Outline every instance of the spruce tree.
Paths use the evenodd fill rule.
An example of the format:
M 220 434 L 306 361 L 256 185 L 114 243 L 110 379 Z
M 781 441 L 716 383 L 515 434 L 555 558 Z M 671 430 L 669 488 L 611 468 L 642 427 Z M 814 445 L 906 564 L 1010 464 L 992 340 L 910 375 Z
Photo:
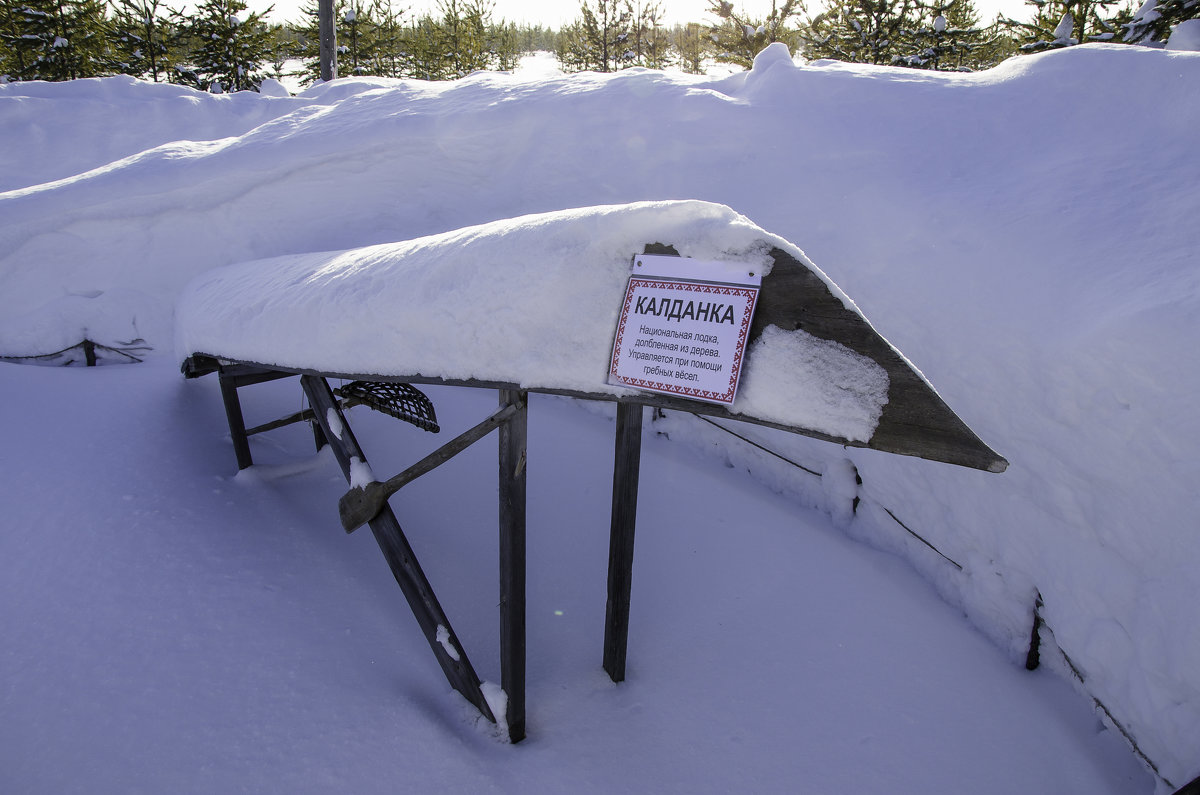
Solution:
M 24 37 L 31 25 L 32 11 L 25 0 L 0 0 L 0 82 L 21 79 L 35 59 L 38 50 L 30 46 Z
M 915 0 L 833 0 L 825 12 L 810 21 L 806 55 L 813 58 L 829 58 L 845 61 L 878 64 L 904 64 L 906 56 L 911 55 L 914 49 L 912 32 L 921 29 L 919 18 L 920 8 Z
M 120 73 L 141 77 L 149 77 L 154 83 L 168 78 L 168 43 L 171 33 L 170 14 L 158 0 L 116 0 L 113 6 L 110 39 L 115 70 Z
M 633 63 L 635 55 L 631 48 L 633 9 L 629 0 L 583 0 L 580 9 L 581 17 L 561 31 L 562 38 L 558 52 L 560 62 L 566 71 L 580 71 L 588 69 L 604 72 L 617 71 Z
M 1167 40 L 1173 27 L 1183 21 L 1200 17 L 1200 0 L 1147 0 L 1121 27 L 1121 39 L 1127 43 L 1150 45 L 1160 45 Z
M 107 45 L 108 25 L 101 0 L 25 0 L 18 2 L 6 1 L 0 23 L 0 41 L 4 46 L 3 72 L 11 79 L 61 81 L 105 75 L 112 72 Z
M 475 71 L 489 68 L 492 53 L 489 44 L 489 32 L 492 5 L 484 0 L 438 0 L 441 16 L 439 32 L 440 46 L 445 58 L 443 77 L 452 79 L 465 76 Z
M 372 53 L 372 36 L 374 25 L 367 12 L 357 0 L 351 0 L 340 15 L 335 14 L 335 21 L 345 32 L 340 31 L 336 41 L 340 42 L 338 49 L 338 60 L 344 66 L 338 72 L 347 76 L 359 76 L 371 73 Z
M 752 18 L 735 9 L 730 0 L 710 0 L 709 13 L 715 15 L 719 21 L 710 27 L 710 36 L 715 45 L 716 61 L 735 64 L 748 68 L 752 65 L 754 57 L 769 45 L 776 42 L 784 42 L 794 53 L 800 42 L 800 32 L 796 22 L 804 7 L 800 0 L 783 0 L 781 5 L 773 0 L 770 12 L 765 18 Z
M 406 75 L 425 80 L 442 80 L 446 75 L 445 55 L 442 49 L 442 39 L 439 21 L 430 15 L 425 14 L 411 23 L 405 32 Z
M 1021 52 L 1030 53 L 1070 46 L 1090 41 L 1111 41 L 1117 37 L 1117 24 L 1113 8 L 1119 0 L 1026 0 L 1026 4 L 1036 9 L 1033 19 L 1029 23 L 1006 19 L 1005 23 L 1013 32 L 1020 43 L 1019 48 Z
M 931 4 L 918 6 L 915 29 L 903 31 L 906 52 L 895 61 L 897 65 L 938 70 L 964 70 L 984 68 L 995 64 L 986 59 L 997 37 L 996 32 L 979 27 L 978 15 L 971 0 L 936 0 Z
M 374 65 L 371 73 L 382 77 L 400 77 L 406 75 L 407 53 L 402 18 L 405 11 L 395 9 L 392 0 L 373 0 L 370 13 L 375 23 L 374 35 L 376 46 L 373 55 Z
M 198 88 L 215 92 L 249 90 L 256 90 L 264 78 L 263 64 L 271 61 L 271 34 L 263 19 L 264 14 L 249 13 L 244 0 L 206 0 L 199 8 L 190 28 L 197 48 L 194 54 L 194 70 Z

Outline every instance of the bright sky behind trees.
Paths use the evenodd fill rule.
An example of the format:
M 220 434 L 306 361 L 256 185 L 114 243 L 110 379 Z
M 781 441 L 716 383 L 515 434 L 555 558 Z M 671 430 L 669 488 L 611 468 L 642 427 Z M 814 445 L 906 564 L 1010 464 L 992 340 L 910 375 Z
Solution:
M 494 18 L 521 23 L 540 24 L 556 28 L 568 23 L 580 16 L 580 3 L 575 0 L 495 0 Z M 688 22 L 711 22 L 714 18 L 706 12 L 710 4 L 705 0 L 660 0 L 666 16 L 665 22 L 669 25 Z M 306 0 L 246 0 L 251 10 L 260 11 L 272 5 L 274 9 L 270 17 L 273 22 L 298 21 Z M 988 23 L 1000 12 L 1019 19 L 1029 16 L 1026 4 L 1021 0 L 974 0 L 983 22 Z M 750 16 L 765 17 L 770 10 L 771 0 L 735 0 L 735 7 L 746 10 Z M 410 0 L 408 7 L 416 13 L 437 9 L 437 0 Z M 812 0 L 810 11 L 815 14 L 821 4 L 819 0 Z M 405 7 L 403 1 L 397 6 Z

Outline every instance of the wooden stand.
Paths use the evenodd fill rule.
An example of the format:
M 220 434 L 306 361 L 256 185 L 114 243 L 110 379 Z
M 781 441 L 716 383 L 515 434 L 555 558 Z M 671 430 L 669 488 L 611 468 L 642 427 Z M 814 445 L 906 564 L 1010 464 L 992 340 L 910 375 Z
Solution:
M 524 388 L 517 384 L 407 376 L 281 370 L 260 364 L 225 360 L 198 352 L 184 362 L 183 371 L 189 378 L 217 372 L 239 469 L 253 465 L 247 436 L 304 419 L 314 420 L 319 428 L 316 440 L 329 442 L 349 483 L 353 460 L 366 461 L 326 377 L 360 379 L 369 386 L 426 384 L 497 389 L 501 410 L 384 483 L 358 484 L 342 498 L 338 513 L 347 532 L 367 521 L 430 646 L 451 684 L 489 719 L 505 718 L 512 743 L 526 736 L 526 478 L 528 391 L 617 402 L 603 668 L 615 683 L 625 680 L 643 412 L 646 406 L 748 422 L 850 446 L 866 447 L 995 472 L 1003 471 L 1008 463 L 975 436 L 902 356 L 830 290 L 822 279 L 783 251 L 775 249 L 773 270 L 765 278 L 750 336 L 754 340 L 770 325 L 832 340 L 877 363 L 889 377 L 888 400 L 871 439 L 852 441 L 800 426 L 788 425 L 673 395 L 641 393 L 631 397 L 550 387 Z M 436 467 L 487 434 L 498 427 L 500 630 L 501 685 L 507 697 L 505 716 L 494 715 L 477 678 L 386 500 L 399 487 Z M 299 374 L 312 408 L 247 430 L 237 392 L 240 387 Z M 341 426 L 336 434 L 329 424 L 332 415 Z
M 387 505 L 367 522 L 422 631 L 450 684 L 491 721 L 504 717 L 510 741 L 516 744 L 526 736 L 526 473 L 529 394 L 521 389 L 498 389 L 500 409 L 511 407 L 498 426 L 500 631 L 501 686 L 506 694 L 506 715 L 496 716 L 483 693 L 480 681 L 421 567 L 392 509 Z M 639 478 L 643 405 L 639 402 L 620 402 L 617 411 L 607 603 L 602 667 L 616 683 L 625 679 L 634 538 Z M 242 365 L 218 366 L 222 396 L 239 469 L 253 465 L 248 436 L 301 420 L 314 420 L 317 440 L 330 445 L 348 483 L 352 482 L 352 466 L 368 463 L 338 400 L 324 376 L 301 374 L 301 385 L 312 408 L 247 430 L 237 389 L 295 374 Z M 456 438 L 428 457 L 442 463 L 467 446 Z M 341 427 L 331 428 L 331 415 Z M 421 473 L 432 470 L 432 465 L 421 468 Z

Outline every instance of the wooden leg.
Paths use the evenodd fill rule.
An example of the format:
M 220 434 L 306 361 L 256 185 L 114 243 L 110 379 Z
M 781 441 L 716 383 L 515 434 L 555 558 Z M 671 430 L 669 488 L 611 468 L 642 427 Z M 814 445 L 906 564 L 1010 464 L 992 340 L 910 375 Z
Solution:
M 417 560 L 391 508 L 386 506 L 369 524 L 378 544 L 418 623 L 452 687 L 458 691 L 490 720 L 496 720 L 481 690 L 480 681 L 469 661 Z M 306 375 L 301 377 L 301 384 L 308 397 L 316 418 L 349 483 L 352 465 L 366 467 L 366 459 L 327 382 L 323 378 Z M 329 419 L 332 414 L 341 427 L 331 428 Z
M 618 402 L 615 447 L 608 580 L 608 593 L 603 658 L 603 667 L 615 683 L 625 679 L 634 541 L 640 463 L 642 418 L 643 408 L 641 404 Z
M 221 392 L 239 470 L 249 468 L 253 463 L 249 447 L 244 420 L 237 391 L 238 385 L 235 377 L 221 371 L 219 378 Z
M 520 409 L 499 429 L 499 497 L 501 638 L 500 642 L 502 687 L 507 695 L 507 722 L 510 741 L 516 743 L 525 737 L 526 601 L 526 500 L 527 392 L 500 390 L 500 406 L 515 405 Z

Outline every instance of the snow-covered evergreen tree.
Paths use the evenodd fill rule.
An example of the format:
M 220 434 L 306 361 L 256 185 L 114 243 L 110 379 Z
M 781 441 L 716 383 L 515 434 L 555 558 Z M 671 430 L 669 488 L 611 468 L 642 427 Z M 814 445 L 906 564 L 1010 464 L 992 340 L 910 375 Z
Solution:
M 904 63 L 906 56 L 913 55 L 912 32 L 921 28 L 919 20 L 920 7 L 915 0 L 831 0 L 826 10 L 810 21 L 805 52 L 809 58 L 830 58 L 843 61 L 882 64 Z
M 445 58 L 443 77 L 453 79 L 466 76 L 472 72 L 489 68 L 491 60 L 491 48 L 489 38 L 489 28 L 491 24 L 491 6 L 484 0 L 439 0 L 439 9 L 441 16 L 439 30 L 439 46 Z
M 1090 41 L 1112 41 L 1117 39 L 1118 33 L 1116 12 L 1113 8 L 1119 0 L 1026 0 L 1026 4 L 1035 7 L 1036 11 L 1030 22 L 1022 22 L 1010 19 L 1005 20 L 1006 25 L 1013 31 L 1020 42 L 1019 50 L 1028 53 L 1071 46 Z
M 189 27 L 196 47 L 194 54 L 194 71 L 199 88 L 215 92 L 249 90 L 257 90 L 265 76 L 263 65 L 271 61 L 271 34 L 262 17 L 272 9 L 262 13 L 250 13 L 244 0 L 205 0 L 197 10 L 197 14 Z
M 114 0 L 111 22 L 110 42 L 115 70 L 121 73 L 148 78 L 155 82 L 165 79 L 168 73 L 168 42 L 171 36 L 173 12 L 168 11 L 158 0 Z
M 971 0 L 936 0 L 931 4 L 919 6 L 915 18 L 915 29 L 901 31 L 903 37 L 900 48 L 907 51 L 892 62 L 904 66 L 939 70 L 971 70 L 990 66 L 995 64 L 989 56 L 997 38 L 996 32 L 979 26 L 978 14 Z
M 392 0 L 373 0 L 369 13 L 375 25 L 373 35 L 377 46 L 373 74 L 388 77 L 401 77 L 409 73 L 405 69 L 407 62 L 403 20 L 405 11 L 394 6 Z
M 1122 26 L 1122 40 L 1129 43 L 1161 46 L 1168 38 L 1173 27 L 1186 20 L 1200 18 L 1200 0 L 1145 0 L 1142 6 L 1132 15 L 1132 19 Z
M 631 46 L 634 13 L 629 0 L 582 0 L 580 11 L 582 16 L 573 23 L 563 28 L 557 55 L 563 68 L 569 71 L 594 70 L 604 72 L 616 71 L 633 64 L 635 56 Z
M 709 13 L 717 17 L 718 22 L 710 27 L 710 35 L 716 49 L 716 59 L 721 62 L 737 64 L 749 68 L 755 56 L 769 45 L 776 42 L 784 42 L 793 53 L 798 48 L 801 37 L 797 21 L 804 8 L 800 0 L 785 0 L 780 4 L 773 0 L 770 12 L 765 18 L 752 18 L 735 8 L 730 0 L 710 0 Z
M 102 0 L 3 0 L 0 10 L 0 39 L 4 52 L 0 54 L 0 74 L 7 75 L 9 79 L 62 81 L 108 74 L 112 72 L 107 45 L 108 29 Z

